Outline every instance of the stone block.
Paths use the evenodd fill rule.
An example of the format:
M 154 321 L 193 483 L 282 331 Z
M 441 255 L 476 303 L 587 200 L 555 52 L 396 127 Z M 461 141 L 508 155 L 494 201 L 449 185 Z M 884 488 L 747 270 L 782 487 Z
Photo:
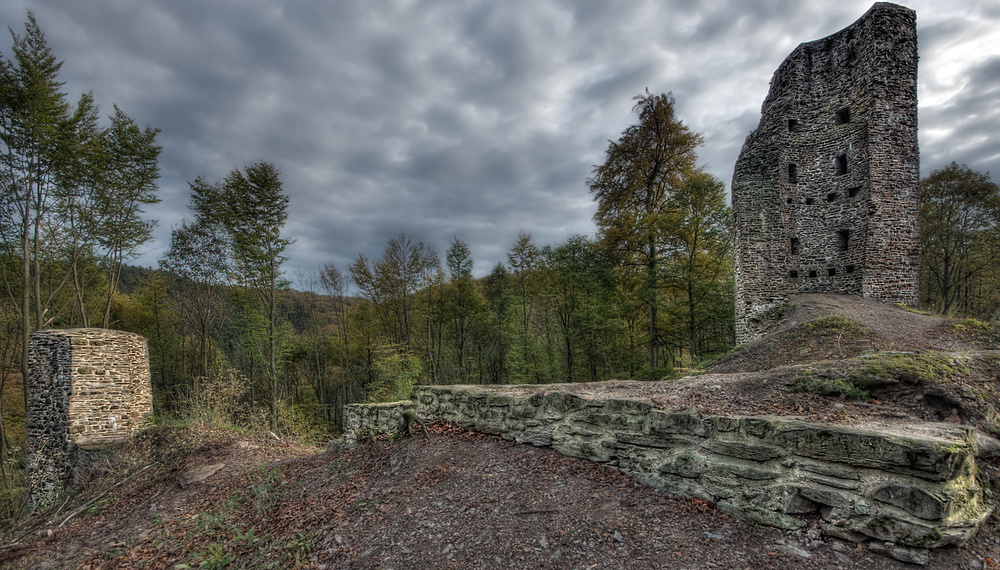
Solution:
M 956 498 L 955 493 L 944 489 L 931 490 L 915 485 L 909 485 L 897 483 L 889 483 L 877 489 L 872 495 L 873 499 L 898 507 L 919 518 L 930 520 L 935 520 L 945 518 L 950 515 L 952 511 L 960 506 Z
M 709 471 L 709 461 L 707 457 L 695 451 L 689 449 L 685 449 L 668 457 L 659 468 L 660 472 L 687 478 L 697 478 Z
M 711 425 L 700 417 L 696 411 L 691 410 L 675 413 L 671 413 L 658 410 L 651 410 L 648 415 L 648 429 L 651 434 L 674 434 L 693 435 L 707 437 L 711 431 Z
M 892 436 L 841 426 L 813 426 L 789 424 L 773 437 L 776 444 L 799 456 L 859 467 L 894 471 L 939 481 L 953 477 L 966 465 L 972 454 L 967 444 L 940 440 L 915 435 L 911 437 Z
M 782 513 L 757 507 L 740 505 L 732 503 L 728 501 L 719 501 L 718 507 L 725 512 L 731 515 L 760 524 L 777 528 L 789 530 L 799 529 L 805 526 L 805 522 L 798 519 Z
M 783 457 L 788 453 L 782 448 L 777 446 L 767 445 L 757 445 L 749 443 L 745 440 L 718 440 L 714 439 L 708 441 L 704 447 L 712 452 L 723 455 L 737 458 L 758 461 L 767 461 Z

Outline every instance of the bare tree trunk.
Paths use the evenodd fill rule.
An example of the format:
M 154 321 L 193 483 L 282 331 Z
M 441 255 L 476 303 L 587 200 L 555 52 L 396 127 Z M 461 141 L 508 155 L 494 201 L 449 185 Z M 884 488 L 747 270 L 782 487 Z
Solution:
M 23 275 L 21 302 L 21 331 L 22 339 L 21 368 L 24 404 L 26 410 L 28 405 L 29 343 L 29 338 L 31 330 L 30 305 L 30 280 L 31 274 L 29 241 L 30 201 L 26 200 L 22 219 L 23 223 L 22 232 L 22 265 Z
M 649 249 L 649 258 L 647 262 L 647 272 L 646 281 L 649 345 L 649 349 L 648 360 L 650 369 L 654 369 L 658 367 L 658 362 L 659 340 L 657 330 L 656 284 L 656 264 L 655 257 L 657 253 L 655 244 L 651 238 L 648 245 Z

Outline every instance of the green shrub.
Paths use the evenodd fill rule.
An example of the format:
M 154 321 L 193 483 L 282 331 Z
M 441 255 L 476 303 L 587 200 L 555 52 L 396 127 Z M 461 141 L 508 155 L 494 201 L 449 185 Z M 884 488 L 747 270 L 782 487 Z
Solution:
M 366 398 L 369 403 L 388 402 L 409 399 L 413 385 L 417 383 L 423 372 L 423 366 L 421 360 L 415 355 L 400 347 L 393 345 L 388 345 L 381 348 L 381 353 L 375 364 L 378 374 L 377 380 L 365 388 Z

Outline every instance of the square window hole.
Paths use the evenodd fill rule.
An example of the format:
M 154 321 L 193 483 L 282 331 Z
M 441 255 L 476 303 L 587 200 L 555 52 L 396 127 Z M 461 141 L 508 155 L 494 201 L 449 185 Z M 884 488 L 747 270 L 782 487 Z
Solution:
M 839 126 L 839 124 L 845 124 L 850 122 L 850 110 L 848 106 L 844 108 L 839 110 L 836 114 L 836 122 Z
M 816 278 L 817 276 L 817 271 L 815 270 L 810 270 L 808 273 L 809 278 Z
M 790 270 L 789 273 L 789 277 L 793 279 L 797 279 L 798 277 L 798 271 L 796 270 Z
M 799 121 L 796 119 L 788 119 L 788 131 L 791 132 L 798 132 L 799 130 Z
M 808 205 L 813 205 L 814 203 L 814 199 L 812 198 L 808 198 L 805 200 L 805 204 Z
M 827 195 L 827 202 L 830 203 L 836 201 L 837 195 L 837 193 L 831 193 Z
M 830 276 L 832 277 L 837 275 L 837 272 L 835 268 L 831 267 L 829 268 L 828 269 L 828 276 Z
M 791 205 L 792 203 L 793 205 L 793 198 L 789 197 L 788 199 L 787 197 L 787 204 Z
M 855 266 L 853 265 L 847 265 L 845 269 L 847 274 L 853 274 L 855 269 Z
M 860 187 L 855 186 L 857 187 L 852 187 L 848 189 L 848 196 L 852 198 L 856 196 L 859 192 L 860 191 Z

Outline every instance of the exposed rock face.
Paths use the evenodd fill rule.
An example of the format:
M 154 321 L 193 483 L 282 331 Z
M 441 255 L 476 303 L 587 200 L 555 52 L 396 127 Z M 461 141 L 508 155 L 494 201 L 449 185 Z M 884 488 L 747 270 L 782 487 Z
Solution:
M 471 429 L 538 446 L 550 446 L 563 453 L 612 465 L 644 482 L 681 496 L 703 499 L 736 516 L 770 526 L 794 528 L 805 526 L 805 516 L 821 515 L 827 534 L 859 541 L 887 541 L 901 547 L 921 549 L 960 544 L 972 536 L 991 510 L 976 479 L 976 431 L 951 424 L 900 424 L 890 429 L 823 425 L 776 417 L 702 416 L 693 411 L 670 412 L 658 409 L 646 398 L 590 398 L 559 392 L 559 385 L 532 386 L 533 393 L 506 394 L 497 387 L 453 386 L 416 386 L 412 402 L 345 406 L 345 444 L 381 434 L 404 434 L 407 409 L 421 417 L 443 419 Z
M 887 302 L 915 303 L 917 299 L 919 234 L 917 225 L 919 170 L 917 134 L 917 47 L 915 11 L 890 3 L 877 3 L 853 25 L 826 38 L 799 45 L 774 73 L 758 127 L 747 138 L 736 165 L 732 186 L 735 238 L 737 342 L 747 342 L 759 336 L 770 312 L 783 305 L 792 292 L 817 292 L 855 294 Z
M 87 465 L 102 455 L 99 450 L 101 446 L 128 438 L 140 428 L 144 418 L 152 414 L 152 400 L 147 347 L 144 337 L 131 333 L 101 329 L 38 330 L 30 337 L 27 424 L 26 432 L 29 497 L 29 506 L 33 508 L 44 503 L 65 484 L 73 468 Z

